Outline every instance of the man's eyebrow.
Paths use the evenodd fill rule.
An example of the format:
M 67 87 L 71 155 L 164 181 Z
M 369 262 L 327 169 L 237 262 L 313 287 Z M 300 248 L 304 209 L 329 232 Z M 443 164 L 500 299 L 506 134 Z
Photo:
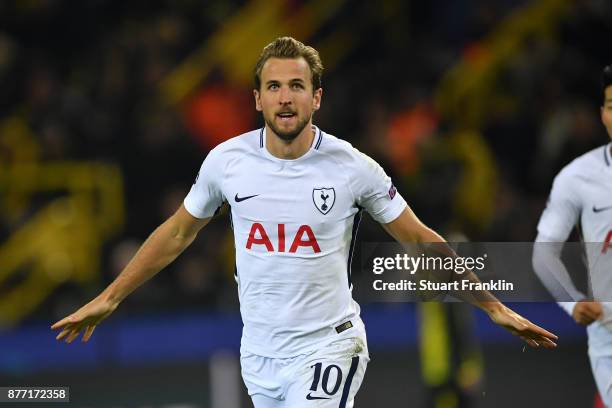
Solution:
M 304 79 L 300 78 L 293 78 L 288 81 L 290 83 L 299 83 L 303 84 L 306 83 Z M 275 84 L 280 84 L 280 82 L 279 80 L 271 79 L 273 80 L 269 80 L 265 83 L 267 86 Z

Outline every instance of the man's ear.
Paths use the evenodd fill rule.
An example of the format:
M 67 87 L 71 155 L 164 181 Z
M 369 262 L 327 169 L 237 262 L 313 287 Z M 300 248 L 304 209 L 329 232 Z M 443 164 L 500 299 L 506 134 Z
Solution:
M 261 112 L 262 110 L 261 102 L 260 97 L 259 91 L 256 88 L 255 90 L 254 88 L 253 93 L 255 100 L 255 104 L 256 110 Z
M 318 89 L 314 91 L 313 100 L 313 108 L 315 111 L 319 109 L 320 107 L 322 96 L 323 91 L 322 88 L 318 88 Z

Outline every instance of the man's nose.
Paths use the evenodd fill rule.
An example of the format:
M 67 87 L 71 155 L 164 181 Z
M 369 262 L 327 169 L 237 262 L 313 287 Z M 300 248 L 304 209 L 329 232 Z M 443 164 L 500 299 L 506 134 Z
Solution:
M 286 104 L 290 104 L 291 102 L 290 90 L 286 87 L 281 87 L 279 93 L 279 103 L 284 105 Z

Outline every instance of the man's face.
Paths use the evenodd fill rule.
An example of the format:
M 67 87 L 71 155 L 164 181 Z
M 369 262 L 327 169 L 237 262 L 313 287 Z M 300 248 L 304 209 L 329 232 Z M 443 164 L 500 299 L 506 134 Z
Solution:
M 605 88 L 605 97 L 603 106 L 601 108 L 601 115 L 602 121 L 607 130 L 608 135 L 612 140 L 612 85 Z
M 257 110 L 263 112 L 263 116 L 266 123 L 273 132 L 282 139 L 288 141 L 295 139 L 311 120 L 314 111 L 319 109 L 322 93 L 322 89 L 313 90 L 310 67 L 303 57 L 295 59 L 288 59 L 270 58 L 264 63 L 260 76 L 261 90 L 254 90 L 255 101 Z

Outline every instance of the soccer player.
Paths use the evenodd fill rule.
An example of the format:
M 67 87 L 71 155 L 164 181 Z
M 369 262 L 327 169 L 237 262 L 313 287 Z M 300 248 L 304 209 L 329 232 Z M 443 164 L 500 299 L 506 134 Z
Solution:
M 612 306 L 610 302 L 612 293 L 612 144 L 608 143 L 579 157 L 563 168 L 554 181 L 548 203 L 538 224 L 538 232 L 533 257 L 534 269 L 545 285 L 559 301 L 560 306 L 569 313 L 578 324 L 587 326 L 590 362 L 599 392 L 607 407 L 612 407 Z M 561 259 L 561 249 L 575 225 L 579 227 L 584 241 L 592 290 L 587 296 L 576 288 Z M 601 109 L 601 119 L 610 138 L 612 138 L 612 64 L 603 69 L 603 105 Z
M 440 236 L 419 221 L 379 165 L 344 141 L 324 132 L 312 124 L 313 113 L 319 109 L 322 97 L 321 78 L 323 67 L 317 51 L 290 37 L 281 37 L 265 47 L 256 65 L 254 97 L 257 110 L 262 112 L 266 126 L 221 143 L 208 154 L 189 193 L 176 213 L 155 230 L 118 277 L 96 298 L 69 316 L 53 324 L 52 329 L 63 329 L 56 338 L 70 343 L 84 330 L 83 341 L 87 341 L 98 324 L 112 313 L 125 297 L 175 259 L 192 241 L 224 202 L 230 205 L 236 252 L 236 272 L 241 314 L 244 325 L 241 344 L 242 376 L 255 407 L 352 407 L 355 395 L 361 384 L 369 359 L 364 326 L 359 316 L 360 308 L 352 298 L 350 265 L 354 239 L 363 208 L 399 242 L 444 242 Z M 555 347 L 555 336 L 508 309 L 488 293 L 481 293 L 472 301 L 487 313 L 493 321 L 522 338 L 531 346 Z

